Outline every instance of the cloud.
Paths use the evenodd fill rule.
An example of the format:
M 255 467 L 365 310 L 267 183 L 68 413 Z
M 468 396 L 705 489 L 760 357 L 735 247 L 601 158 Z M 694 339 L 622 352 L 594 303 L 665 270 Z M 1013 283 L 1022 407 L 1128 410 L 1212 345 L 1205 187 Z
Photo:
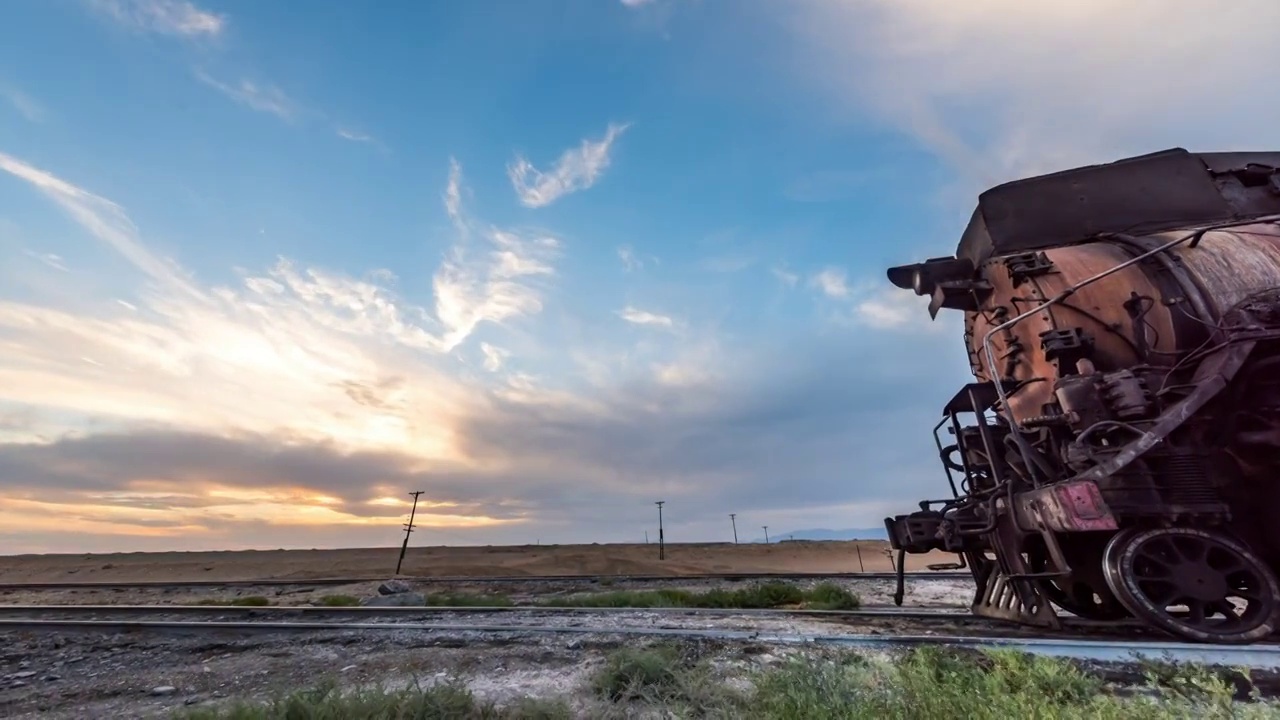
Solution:
M 560 243 L 556 238 L 543 234 L 524 236 L 513 231 L 487 227 L 475 227 L 463 214 L 461 204 L 461 165 L 451 160 L 450 175 L 444 199 L 446 210 L 462 233 L 462 241 L 453 247 L 433 278 L 436 316 L 443 327 L 443 334 L 440 340 L 443 350 L 450 351 L 467 339 L 480 323 L 500 324 L 517 317 L 538 314 L 542 309 L 541 289 L 545 281 L 555 274 L 553 263 L 559 252 Z M 474 243 L 470 241 L 474 236 L 480 239 Z
M 609 124 L 603 139 L 593 141 L 584 139 L 578 148 L 565 151 L 548 173 L 541 172 L 520 155 L 508 167 L 508 175 L 519 200 L 525 207 L 538 208 L 547 206 L 564 196 L 593 186 L 610 163 L 610 153 L 613 143 L 630 126 L 626 125 Z
M 628 245 L 624 245 L 617 248 L 617 253 L 619 258 L 622 262 L 625 270 L 629 272 L 643 268 L 643 263 L 635 254 L 633 249 Z
M 338 127 L 335 132 L 339 137 L 354 142 L 365 143 L 374 142 L 374 138 L 368 134 L 342 127 Z
M 28 121 L 35 123 L 41 122 L 46 118 L 47 112 L 43 105 L 27 94 L 12 85 L 0 82 L 0 97 Z
M 789 287 L 793 287 L 799 282 L 799 275 L 786 269 L 785 267 L 780 266 L 776 266 L 770 269 L 771 274 L 783 284 Z
M 821 92 L 851 113 L 871 112 L 910 135 L 947 162 L 961 177 L 960 197 L 970 205 L 976 191 L 1005 180 L 1177 146 L 1195 150 L 1240 150 L 1272 147 L 1280 104 L 1274 93 L 1239 90 L 1268 86 L 1269 70 L 1280 58 L 1280 48 L 1271 43 L 1251 43 L 1248 53 L 1220 50 L 1240 43 L 1240 28 L 1280 28 L 1280 4 L 1265 0 L 1243 0 L 1221 8 L 1191 0 L 1127 2 L 1121 5 L 1097 0 L 1050 4 L 1000 0 L 964 4 L 938 0 L 905 3 L 886 0 L 855 3 L 803 0 L 790 8 L 787 20 L 801 60 L 795 79 Z
M 495 372 L 499 371 L 510 354 L 507 350 L 482 342 L 480 347 L 484 357 L 483 367 L 490 372 Z
M 629 8 L 635 8 L 650 4 L 655 0 L 620 0 L 621 4 Z
M 0 152 L 0 169 L 28 183 L 53 201 L 77 222 L 100 240 L 107 244 L 153 280 L 175 290 L 191 295 L 198 294 L 173 264 L 155 256 L 141 244 L 135 227 L 121 207 L 114 203 L 64 181 L 47 172 L 34 167 L 16 158 Z
M 49 267 L 62 272 L 67 272 L 68 270 L 63 258 L 57 254 L 49 253 L 38 253 L 28 250 L 24 253 L 38 260 Z
M 219 36 L 227 24 L 226 16 L 206 11 L 185 0 L 89 0 L 90 4 L 99 11 L 110 16 L 115 20 L 131 28 L 168 35 L 189 37 L 204 36 Z
M 810 285 L 818 289 L 829 298 L 845 298 L 851 293 L 847 283 L 845 272 L 839 268 L 828 267 L 812 276 L 810 280 Z
M 271 114 L 287 122 L 292 121 L 299 111 L 298 105 L 281 90 L 273 85 L 262 85 L 243 78 L 238 84 L 232 85 L 219 81 L 201 70 L 196 70 L 195 75 L 200 81 L 222 93 L 234 101 L 256 111 Z
M 834 302 L 841 311 L 833 318 L 837 323 L 878 330 L 906 330 L 934 332 L 952 327 L 945 316 L 942 322 L 933 322 L 927 312 L 929 298 L 890 287 L 877 280 L 867 279 L 851 286 L 844 270 L 836 267 L 827 267 L 812 276 L 809 284 L 826 299 Z
M 72 309 L 57 302 L 85 288 L 81 278 L 58 274 L 67 292 L 33 296 L 17 285 L 0 288 L 0 520 L 12 541 L 32 550 L 67 547 L 56 532 L 71 521 L 101 549 L 375 545 L 394 543 L 408 490 L 424 490 L 424 529 L 440 542 L 604 541 L 631 538 L 652 521 L 644 509 L 655 492 L 672 502 L 674 536 L 701 540 L 726 507 L 759 517 L 816 512 L 835 526 L 875 522 L 874 513 L 935 491 L 941 481 L 929 456 L 928 421 L 966 369 L 960 337 L 903 336 L 890 354 L 879 353 L 856 331 L 813 335 L 797 328 L 774 329 L 761 344 L 656 333 L 639 343 L 619 335 L 622 353 L 612 353 L 604 336 L 583 345 L 512 330 L 515 320 L 540 311 L 559 246 L 547 235 L 493 227 L 469 215 L 461 165 L 452 162 L 442 201 L 455 220 L 453 244 L 434 273 L 397 281 L 385 270 L 357 277 L 284 259 L 229 283 L 204 283 L 150 249 L 122 206 L 7 154 L 0 168 L 47 197 L 97 241 L 128 261 L 127 296 L 98 295 Z M 419 306 L 392 289 L 430 276 L 431 305 Z M 677 325 L 669 316 L 628 306 L 619 315 L 662 330 Z M 866 476 L 867 468 L 892 468 L 891 486 Z M 573 360 L 579 357 L 604 371 L 587 377 Z M 471 351 L 472 334 L 484 323 L 488 337 Z M 460 347 L 487 372 L 472 372 Z M 536 372 L 518 366 L 536 359 Z
M 666 328 L 672 328 L 675 323 L 671 317 L 642 310 L 629 306 L 617 312 L 623 320 L 636 325 L 661 327 Z

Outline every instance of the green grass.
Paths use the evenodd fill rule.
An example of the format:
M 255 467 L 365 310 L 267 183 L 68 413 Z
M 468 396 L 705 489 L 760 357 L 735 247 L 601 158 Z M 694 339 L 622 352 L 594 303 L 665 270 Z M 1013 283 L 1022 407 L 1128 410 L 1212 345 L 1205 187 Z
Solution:
M 426 688 L 410 687 L 400 690 L 366 690 L 342 693 L 332 684 L 283 696 L 264 704 L 237 703 L 211 709 L 198 709 L 178 712 L 173 717 L 186 720 L 568 720 L 573 717 L 567 703 L 561 700 L 524 699 L 503 707 L 479 701 L 464 685 L 455 682 L 434 685 Z
M 855 609 L 860 606 L 859 597 L 832 583 L 822 583 L 807 591 L 788 583 L 772 582 L 734 590 L 718 589 L 698 592 L 675 589 L 667 589 L 636 591 L 619 591 L 574 595 L 542 600 L 537 604 L 550 607 L 683 608 L 719 608 L 734 609 L 775 608 L 787 606 L 832 610 Z
M 262 596 L 248 596 L 244 597 L 224 599 L 215 598 L 201 599 L 193 604 L 204 606 L 250 606 L 254 607 L 269 606 L 272 604 L 270 600 Z
M 893 660 L 870 660 L 855 654 L 803 653 L 777 666 L 761 667 L 713 663 L 696 644 L 663 644 L 646 648 L 624 647 L 604 659 L 572 705 L 567 699 L 525 700 L 501 706 L 476 699 L 461 682 L 393 691 L 375 690 L 339 692 L 333 685 L 285 696 L 268 703 L 229 705 L 218 708 L 180 712 L 175 717 L 189 720 L 557 720 L 577 717 L 609 720 L 626 717 L 739 718 L 746 720 L 938 720 L 945 717 L 984 720 L 1151 720 L 1167 718 L 1249 720 L 1280 717 L 1280 705 L 1273 701 L 1234 702 L 1232 685 L 1220 673 L 1197 667 L 1166 664 L 1146 664 L 1144 693 L 1120 693 L 1100 677 L 1071 662 L 1008 651 L 972 652 L 941 648 L 923 648 L 901 653 Z

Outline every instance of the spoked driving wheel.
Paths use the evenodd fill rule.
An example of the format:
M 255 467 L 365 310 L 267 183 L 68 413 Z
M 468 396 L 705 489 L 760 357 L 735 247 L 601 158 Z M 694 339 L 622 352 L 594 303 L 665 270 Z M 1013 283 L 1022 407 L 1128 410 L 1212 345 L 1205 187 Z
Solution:
M 1280 586 L 1271 570 L 1243 545 L 1218 533 L 1189 528 L 1126 529 L 1113 536 L 1103 553 L 1104 580 L 1121 602 L 1140 620 L 1192 641 L 1239 644 L 1253 642 L 1271 634 L 1276 624 L 1276 611 L 1280 604 Z

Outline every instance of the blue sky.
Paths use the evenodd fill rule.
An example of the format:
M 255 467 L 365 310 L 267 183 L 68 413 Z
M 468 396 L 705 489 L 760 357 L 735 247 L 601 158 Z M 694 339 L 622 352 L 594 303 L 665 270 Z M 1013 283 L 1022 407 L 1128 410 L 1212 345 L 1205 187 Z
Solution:
M 0 32 L 0 467 L 5 543 L 16 551 L 392 544 L 409 489 L 430 500 L 421 542 L 636 541 L 653 522 L 651 500 L 666 499 L 672 540 L 724 539 L 728 515 L 773 528 L 872 526 L 944 487 L 927 429 L 967 371 L 957 317 L 930 322 L 918 298 L 889 287 L 883 268 L 951 252 L 979 191 L 1002 180 L 1176 146 L 1200 151 L 1275 148 L 1279 102 L 1264 91 L 1275 49 L 1225 53 L 1242 27 L 1280 29 L 1280 4 L 1250 1 L 1215 10 L 1194 3 L 1068 4 L 718 0 L 570 0 L 478 2 L 264 3 L 247 0 L 14 0 Z

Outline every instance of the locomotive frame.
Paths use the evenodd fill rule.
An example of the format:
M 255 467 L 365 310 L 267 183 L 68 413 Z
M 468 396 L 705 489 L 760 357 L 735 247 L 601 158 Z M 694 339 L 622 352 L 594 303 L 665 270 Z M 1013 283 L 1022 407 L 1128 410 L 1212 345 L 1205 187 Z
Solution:
M 953 256 L 888 269 L 892 284 L 929 297 L 932 318 L 942 309 L 962 310 L 973 378 L 945 405 L 934 435 L 952 497 L 920 502 L 918 511 L 885 519 L 891 545 L 899 552 L 897 604 L 902 602 L 905 553 L 954 552 L 976 580 L 973 614 L 1051 628 L 1062 626 L 1058 610 L 1096 621 L 1139 622 L 1195 642 L 1251 643 L 1280 629 L 1280 472 L 1280 152 L 1194 154 L 1177 149 L 1007 183 L 984 192 Z

